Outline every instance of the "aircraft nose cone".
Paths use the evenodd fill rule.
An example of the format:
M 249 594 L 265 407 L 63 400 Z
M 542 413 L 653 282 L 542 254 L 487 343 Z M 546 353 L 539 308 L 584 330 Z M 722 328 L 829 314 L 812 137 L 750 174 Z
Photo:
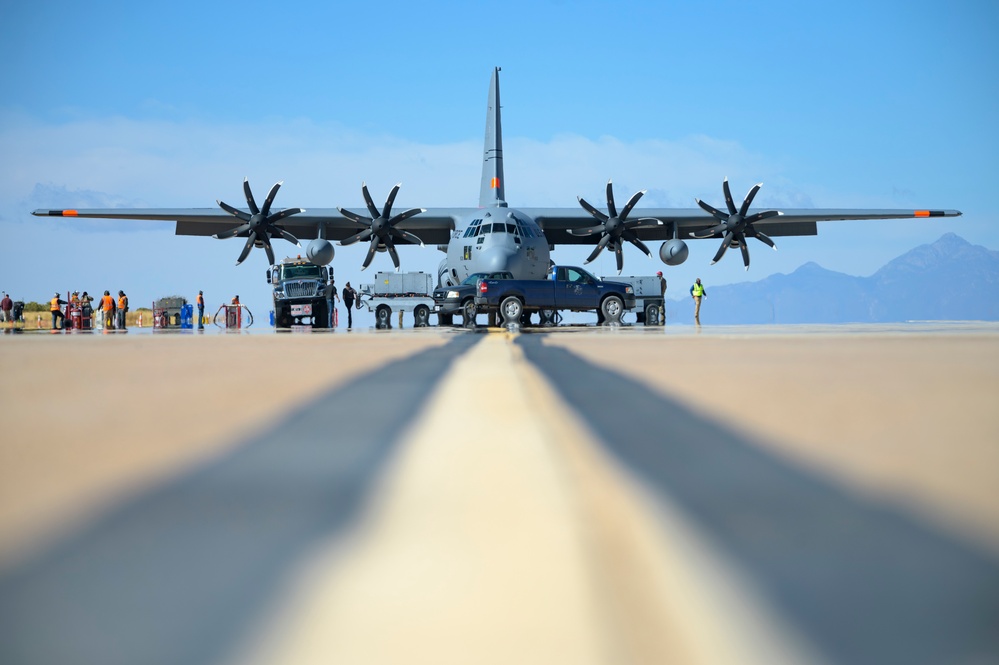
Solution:
M 517 255 L 515 250 L 499 247 L 493 247 L 483 251 L 477 262 L 477 270 L 488 272 L 509 271 L 513 271 L 514 265 Z

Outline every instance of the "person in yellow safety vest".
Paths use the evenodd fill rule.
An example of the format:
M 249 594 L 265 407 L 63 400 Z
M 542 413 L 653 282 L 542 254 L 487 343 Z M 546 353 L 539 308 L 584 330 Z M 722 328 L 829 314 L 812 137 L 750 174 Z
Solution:
M 97 310 L 103 311 L 102 316 L 104 322 L 104 326 L 106 330 L 114 329 L 115 317 L 114 318 L 115 303 L 114 299 L 106 289 Z
M 696 324 L 699 324 L 699 314 L 702 298 L 706 297 L 706 291 L 701 283 L 700 278 L 697 278 L 691 287 L 690 292 L 695 303 L 695 312 L 694 316 Z
M 61 300 L 58 292 L 56 292 L 50 302 L 50 307 L 52 319 L 51 328 L 54 330 L 65 327 L 65 320 L 63 312 L 61 310 L 61 305 L 69 304 L 65 301 Z M 63 325 L 56 325 L 61 320 Z
M 117 303 L 117 317 L 116 327 L 121 330 L 127 330 L 126 321 L 126 314 L 128 310 L 128 299 L 122 290 L 119 290 L 119 295 Z
M 78 291 L 74 291 L 71 296 L 70 301 L 70 305 L 75 308 L 80 307 L 81 303 L 79 293 Z

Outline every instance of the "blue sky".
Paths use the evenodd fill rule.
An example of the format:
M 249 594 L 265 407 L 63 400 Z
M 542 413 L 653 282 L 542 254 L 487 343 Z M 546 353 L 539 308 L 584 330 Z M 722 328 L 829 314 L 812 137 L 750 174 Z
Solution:
M 170 224 L 70 221 L 32 218 L 31 209 L 47 207 L 212 207 L 218 198 L 240 205 L 242 178 L 249 177 L 259 200 L 277 180 L 285 181 L 275 206 L 361 206 L 360 184 L 365 180 L 377 200 L 402 181 L 397 206 L 475 206 L 488 81 L 492 66 L 501 66 L 507 197 L 512 206 L 576 206 L 576 195 L 602 202 L 604 183 L 613 177 L 619 199 L 644 188 L 648 205 L 694 207 L 694 196 L 721 206 L 721 180 L 728 176 L 737 199 L 762 180 L 757 207 L 957 208 L 963 218 L 892 222 L 838 222 L 821 225 L 818 237 L 778 240 L 779 253 L 753 242 L 753 268 L 745 273 L 737 252 L 709 267 L 718 240 L 693 241 L 687 263 L 664 271 L 676 291 L 700 276 L 708 286 L 758 279 L 814 261 L 831 270 L 866 276 L 894 257 L 950 231 L 993 250 L 999 246 L 992 234 L 995 178 L 999 175 L 999 45 L 999 4 L 987 1 L 941 2 L 507 2 L 235 3 L 7 2 L 0 23 L 0 288 L 28 301 L 49 298 L 54 289 L 127 290 L 134 306 L 174 292 L 191 298 L 204 288 L 211 309 L 236 292 L 263 317 L 270 306 L 262 251 L 234 268 L 242 242 L 175 237 Z M 380 253 L 369 271 L 360 273 L 365 247 L 336 248 L 337 284 L 372 282 L 374 270 L 391 270 L 390 258 Z M 403 269 L 435 271 L 443 255 L 433 249 L 403 248 Z M 627 249 L 625 274 L 645 274 L 662 267 Z M 560 263 L 581 263 L 588 250 L 559 248 L 553 256 Z M 592 265 L 599 274 L 614 273 L 613 257 L 606 252 Z M 293 246 L 277 241 L 278 256 L 292 253 Z

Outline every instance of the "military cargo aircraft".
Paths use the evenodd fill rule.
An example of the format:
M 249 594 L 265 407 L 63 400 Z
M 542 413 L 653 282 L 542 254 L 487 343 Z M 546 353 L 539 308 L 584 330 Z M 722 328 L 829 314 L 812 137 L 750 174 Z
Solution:
M 342 245 L 369 242 L 362 269 L 369 267 L 377 251 L 387 251 L 397 271 L 400 265 L 396 244 L 434 245 L 447 254 L 438 270 L 438 286 L 457 285 L 471 273 L 509 271 L 518 279 L 544 279 L 550 264 L 550 252 L 559 244 L 594 245 L 586 263 L 595 259 L 604 249 L 615 253 L 619 275 L 623 267 L 623 250 L 627 242 L 651 257 L 646 241 L 662 241 L 658 253 L 665 265 L 681 265 L 689 255 L 685 238 L 722 240 L 712 263 L 718 262 L 729 248 L 739 248 L 747 270 L 750 262 L 748 239 L 754 238 L 776 250 L 772 237 L 817 235 L 817 221 L 949 217 L 961 215 L 958 210 L 865 209 L 772 209 L 749 213 L 760 184 L 755 185 L 737 207 L 726 178 L 723 183 L 724 210 L 697 199 L 698 209 L 637 208 L 644 191 L 635 192 L 619 210 L 610 180 L 606 186 L 606 207 L 601 209 L 578 197 L 579 208 L 510 208 L 505 195 L 498 66 L 493 70 L 489 90 L 479 208 L 414 208 L 393 215 L 393 206 L 400 184 L 393 187 L 381 209 L 376 206 L 365 184 L 361 184 L 365 210 L 288 208 L 271 210 L 280 182 L 271 187 L 262 207 L 258 207 L 247 180 L 242 184 L 248 208 L 240 209 L 219 200 L 217 209 L 128 209 L 34 210 L 36 216 L 175 221 L 177 234 L 247 239 L 236 263 L 243 263 L 253 247 L 264 248 L 270 265 L 275 262 L 270 240 L 280 237 L 297 245 L 300 238 L 313 239 L 306 250 L 308 258 L 321 266 L 329 263 L 335 254 L 331 239 Z

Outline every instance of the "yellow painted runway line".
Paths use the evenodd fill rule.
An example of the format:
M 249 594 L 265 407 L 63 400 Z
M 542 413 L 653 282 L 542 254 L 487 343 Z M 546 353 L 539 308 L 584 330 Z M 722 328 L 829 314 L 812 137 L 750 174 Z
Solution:
M 261 637 L 237 654 L 236 661 L 256 663 L 665 663 L 813 662 L 749 591 L 670 507 L 653 507 L 634 484 L 602 454 L 597 443 L 522 356 L 508 334 L 492 334 L 457 361 L 439 385 L 381 485 L 366 520 L 347 541 L 332 542 L 314 553 L 257 634 Z

